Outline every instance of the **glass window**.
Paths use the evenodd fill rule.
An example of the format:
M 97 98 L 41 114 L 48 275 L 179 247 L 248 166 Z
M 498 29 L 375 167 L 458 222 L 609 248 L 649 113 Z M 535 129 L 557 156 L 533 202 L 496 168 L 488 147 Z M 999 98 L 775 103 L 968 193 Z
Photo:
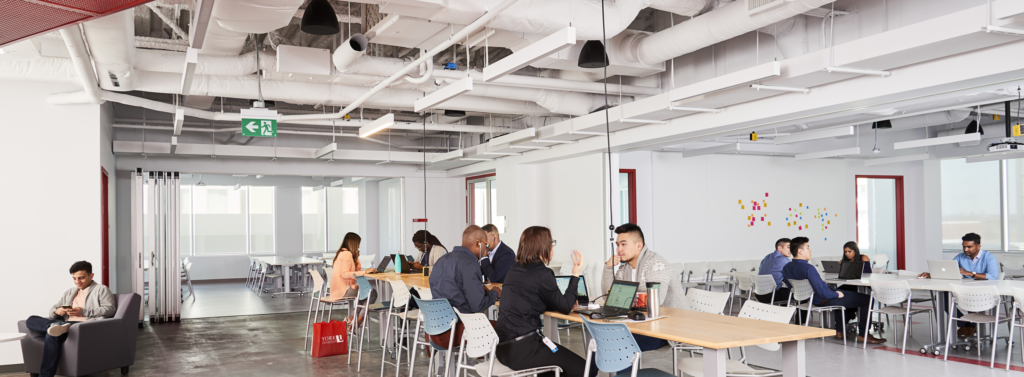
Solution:
M 1019 251 L 1024 250 L 1024 160 L 1018 159 L 1006 160 L 1007 166 L 1007 191 L 1008 201 L 1007 205 L 1008 221 L 1008 249 Z M 983 243 L 987 242 L 983 238 Z
M 310 187 L 303 187 L 301 203 L 302 211 L 303 247 L 303 252 L 326 252 L 326 189 L 315 191 Z
M 630 203 L 630 194 L 629 190 L 630 186 L 630 173 L 620 172 L 619 175 L 619 185 L 618 185 L 620 209 L 619 210 L 620 217 L 619 224 L 623 224 L 631 222 L 630 216 L 631 212 Z
M 488 210 L 487 201 L 487 181 L 482 182 L 477 182 L 472 184 L 473 189 L 473 217 L 474 221 L 473 224 L 479 226 L 483 226 L 488 223 L 487 208 Z
M 949 250 L 962 250 L 961 236 L 971 232 L 979 234 L 982 238 L 982 247 L 987 250 L 1002 250 L 1001 242 L 999 161 L 968 163 L 963 159 L 941 160 L 941 192 L 942 232 L 943 248 Z
M 192 186 L 180 185 L 179 197 L 180 201 L 179 205 L 181 214 L 180 217 L 180 229 L 179 233 L 180 241 L 180 255 L 186 256 L 192 254 L 192 219 L 191 214 L 192 200 Z
M 487 222 L 492 224 L 496 223 L 497 211 L 497 181 L 498 180 L 494 179 L 489 180 L 490 190 L 490 195 L 488 199 L 490 202 L 490 211 L 489 215 L 490 221 Z
M 195 249 L 194 255 L 246 254 L 248 249 L 247 228 L 247 187 L 236 188 L 229 186 L 193 186 L 194 241 Z
M 274 253 L 275 249 L 275 187 L 248 187 L 249 193 L 249 230 L 250 252 L 256 254 L 261 254 Z
M 346 233 L 350 232 L 359 233 L 359 191 L 358 187 L 331 187 L 326 189 L 327 196 L 328 249 L 331 251 L 337 250 L 340 246 Z
M 857 190 L 857 241 L 861 254 L 871 255 L 876 254 L 886 254 L 890 262 L 887 266 L 875 266 L 884 268 L 896 267 L 897 255 L 896 192 L 896 180 L 883 178 L 856 178 Z
M 488 224 L 494 224 L 497 216 L 497 184 L 496 177 L 492 176 L 467 181 L 467 218 L 470 224 L 481 226 Z

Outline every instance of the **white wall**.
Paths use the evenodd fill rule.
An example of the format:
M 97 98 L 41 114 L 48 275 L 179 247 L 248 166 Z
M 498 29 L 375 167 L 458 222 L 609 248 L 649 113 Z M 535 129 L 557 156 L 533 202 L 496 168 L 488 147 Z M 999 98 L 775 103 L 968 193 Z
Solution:
M 426 229 L 432 234 L 450 251 L 456 246 L 461 245 L 463 232 L 467 225 L 465 216 L 466 212 L 465 179 L 457 178 L 426 178 L 427 185 L 426 196 L 424 198 L 424 179 L 420 177 L 408 177 L 404 179 L 405 215 L 405 233 L 402 238 L 404 251 L 415 255 L 419 254 L 412 244 L 411 239 L 415 232 L 424 228 L 424 223 L 412 223 L 413 219 L 422 218 L 427 218 Z M 423 206 L 426 199 L 426 207 Z
M 0 82 L 0 113 L 4 114 L 4 137 L 0 138 L 0 159 L 7 162 L 4 174 L 19 183 L 4 185 L 0 201 L 4 216 L 0 217 L 0 237 L 4 240 L 6 271 L 0 275 L 0 286 L 8 287 L 3 294 L 4 310 L 0 311 L 0 332 L 17 332 L 17 322 L 33 315 L 44 315 L 64 291 L 73 286 L 67 269 L 77 260 L 87 260 L 94 264 L 95 279 L 100 282 L 101 240 L 99 197 L 100 193 L 101 140 L 100 105 L 53 106 L 46 103 L 45 98 L 48 94 L 80 90 L 80 87 L 36 83 Z M 20 343 L 0 343 L 0 365 L 22 364 Z M 27 283 L 31 283 L 31 289 L 14 289 Z M 113 187 L 115 179 L 108 181 Z M 53 184 L 58 181 L 70 184 Z

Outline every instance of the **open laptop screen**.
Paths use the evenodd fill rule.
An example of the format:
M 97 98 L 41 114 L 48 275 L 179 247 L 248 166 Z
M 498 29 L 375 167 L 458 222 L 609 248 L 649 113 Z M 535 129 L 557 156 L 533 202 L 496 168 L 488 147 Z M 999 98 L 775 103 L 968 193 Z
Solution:
M 624 309 L 628 310 L 631 306 L 637 290 L 638 284 L 634 282 L 615 281 L 612 285 L 605 305 L 606 306 Z
M 564 293 L 566 292 L 571 276 L 556 276 L 556 282 L 559 289 Z M 578 284 L 577 295 L 579 297 L 589 297 L 587 290 L 584 276 L 580 276 Z

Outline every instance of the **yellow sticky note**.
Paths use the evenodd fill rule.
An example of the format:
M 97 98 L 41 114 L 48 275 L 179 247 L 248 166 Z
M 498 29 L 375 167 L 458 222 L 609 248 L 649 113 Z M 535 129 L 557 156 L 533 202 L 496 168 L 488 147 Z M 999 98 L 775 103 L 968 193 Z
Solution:
M 751 216 L 748 216 L 747 219 L 749 222 L 751 220 Z
M 765 204 L 763 204 L 764 207 L 768 207 L 767 206 L 766 202 Z
M 771 226 L 771 222 L 769 220 L 767 224 L 769 226 Z
M 827 224 L 830 225 L 830 220 L 829 221 L 828 219 Z
M 804 227 L 805 228 L 809 228 L 809 225 L 805 224 Z
M 741 209 L 745 209 L 745 205 L 741 205 Z
M 787 226 L 791 226 L 791 223 L 789 222 L 787 222 Z
M 803 207 L 802 202 L 801 204 L 800 202 L 798 207 Z
M 738 204 L 742 204 L 742 200 L 738 200 Z

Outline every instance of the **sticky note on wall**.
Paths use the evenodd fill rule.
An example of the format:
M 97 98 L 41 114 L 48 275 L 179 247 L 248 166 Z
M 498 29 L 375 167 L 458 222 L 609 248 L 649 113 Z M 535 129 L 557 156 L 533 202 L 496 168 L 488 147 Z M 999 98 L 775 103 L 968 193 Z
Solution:
M 745 205 L 741 205 L 741 209 L 745 209 Z

